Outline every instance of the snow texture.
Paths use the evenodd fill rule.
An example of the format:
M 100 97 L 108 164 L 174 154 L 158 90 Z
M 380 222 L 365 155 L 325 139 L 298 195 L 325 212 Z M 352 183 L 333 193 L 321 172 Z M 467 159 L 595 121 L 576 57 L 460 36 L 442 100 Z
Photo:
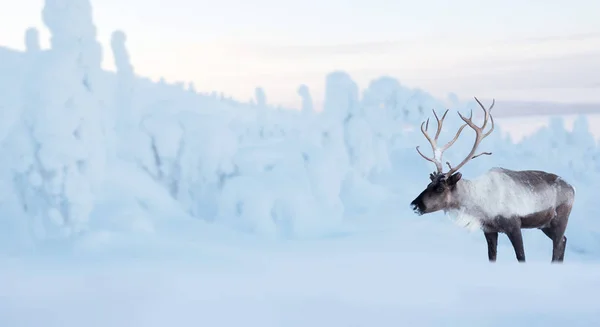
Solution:
M 474 180 L 473 194 L 501 192 L 500 201 L 486 206 L 488 213 L 502 212 L 501 202 L 523 213 L 539 209 L 556 194 L 532 195 L 494 174 L 482 175 L 492 167 L 545 170 L 556 174 L 578 190 L 567 233 L 569 240 L 564 266 L 550 265 L 551 241 L 538 230 L 524 233 L 528 265 L 518 265 L 507 239 L 501 238 L 497 265 L 488 265 L 484 235 L 456 228 L 439 213 L 417 217 L 408 205 L 426 186 L 435 167 L 417 154 L 414 146 L 427 144 L 418 127 L 432 112 L 450 107 L 439 142 L 452 138 L 462 122 L 455 111 L 467 112 L 478 104 L 451 94 L 447 100 L 434 98 L 423 90 L 413 89 L 386 75 L 373 81 L 363 91 L 343 70 L 327 74 L 323 112 L 316 111 L 307 85 L 298 86 L 302 108 L 278 108 L 268 103 L 268 91 L 257 86 L 254 99 L 244 103 L 219 92 L 203 93 L 190 83 L 154 81 L 136 74 L 124 31 L 113 32 L 110 45 L 117 72 L 102 71 L 102 47 L 98 44 L 90 0 L 45 0 L 41 16 L 51 35 L 50 49 L 41 48 L 37 29 L 24 30 L 25 52 L 0 47 L 0 142 L 4 160 L 0 162 L 0 292 L 0 326 L 242 326 L 396 326 L 400 325 L 531 326 L 599 325 L 600 319 L 597 291 L 600 286 L 600 224 L 596 190 L 600 182 L 600 153 L 585 116 L 579 117 L 572 132 L 567 130 L 561 117 L 554 117 L 550 125 L 516 143 L 504 135 L 501 121 L 480 147 L 495 154 L 471 161 L 461 169 L 464 178 Z M 470 151 L 475 134 L 467 128 L 444 158 L 457 163 Z

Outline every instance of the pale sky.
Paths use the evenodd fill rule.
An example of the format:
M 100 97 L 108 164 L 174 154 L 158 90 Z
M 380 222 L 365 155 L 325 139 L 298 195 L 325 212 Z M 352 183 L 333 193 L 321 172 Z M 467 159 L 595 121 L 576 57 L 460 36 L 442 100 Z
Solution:
M 105 67 L 112 70 L 110 34 L 119 28 L 127 34 L 127 43 L 136 73 L 155 79 L 163 77 L 168 81 L 193 81 L 200 91 L 222 91 L 241 100 L 253 98 L 255 86 L 265 87 L 268 102 L 297 106 L 300 100 L 296 91 L 301 82 L 308 85 L 316 101 L 321 101 L 326 73 L 339 69 L 349 72 L 362 89 L 372 80 L 383 75 L 391 75 L 410 87 L 418 87 L 442 98 L 453 91 L 463 98 L 479 97 L 512 100 L 568 102 L 600 102 L 600 0 L 506 0 L 500 1 L 464 0 L 345 0 L 307 0 L 303 1 L 267 0 L 92 0 L 99 41 L 104 45 Z M 46 48 L 48 35 L 41 19 L 43 0 L 3 0 L 0 6 L 0 45 L 23 49 L 25 28 L 39 27 Z

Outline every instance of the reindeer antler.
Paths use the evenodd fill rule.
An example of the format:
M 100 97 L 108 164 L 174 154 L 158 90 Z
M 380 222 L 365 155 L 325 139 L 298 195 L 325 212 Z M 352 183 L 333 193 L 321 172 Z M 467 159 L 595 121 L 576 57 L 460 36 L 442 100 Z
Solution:
M 463 129 L 468 125 L 466 124 L 462 125 L 457 132 L 454 138 L 441 148 L 438 148 L 437 143 L 438 138 L 442 129 L 443 122 L 449 110 L 446 110 L 440 121 L 434 109 L 432 109 L 434 115 L 437 121 L 437 130 L 434 139 L 431 139 L 427 132 L 429 123 L 429 119 L 421 124 L 421 130 L 424 135 L 431 145 L 434 156 L 430 158 L 426 156 L 419 150 L 419 146 L 416 147 L 417 152 L 425 159 L 435 164 L 437 169 L 437 173 L 442 173 L 443 168 L 442 165 L 442 158 L 444 151 L 451 147 L 458 138 Z M 425 128 L 422 126 L 425 125 Z
M 462 114 L 458 113 L 461 119 L 475 131 L 476 137 L 472 150 L 460 164 L 453 168 L 447 163 L 450 169 L 446 174 L 447 177 L 450 176 L 457 171 L 462 167 L 469 161 L 478 157 L 482 155 L 491 155 L 491 152 L 485 152 L 475 155 L 474 155 L 479 145 L 483 139 L 490 135 L 494 128 L 494 121 L 491 115 L 491 111 L 496 101 L 493 98 L 491 106 L 486 110 L 480 101 L 475 97 L 475 99 L 484 112 L 484 120 L 483 124 L 480 128 L 474 124 L 472 120 L 472 110 L 470 116 L 467 120 Z M 491 121 L 491 128 L 488 132 L 484 134 L 483 132 L 488 122 L 488 120 Z

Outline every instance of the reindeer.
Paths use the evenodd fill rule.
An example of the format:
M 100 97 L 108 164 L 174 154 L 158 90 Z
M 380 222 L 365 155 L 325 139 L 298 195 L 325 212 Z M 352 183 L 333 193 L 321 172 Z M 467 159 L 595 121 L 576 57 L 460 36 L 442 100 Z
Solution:
M 416 214 L 421 215 L 436 212 L 442 210 L 456 222 L 471 230 L 482 230 L 487 242 L 489 262 L 496 262 L 498 233 L 506 234 L 514 249 L 518 262 L 525 262 L 525 256 L 521 229 L 541 229 L 544 234 L 552 240 L 553 245 L 551 262 L 563 262 L 567 238 L 564 236 L 574 201 L 575 188 L 555 174 L 533 170 L 517 171 L 496 167 L 492 168 L 482 175 L 472 180 L 463 179 L 459 169 L 471 160 L 483 155 L 491 155 L 490 151 L 475 154 L 479 145 L 494 129 L 494 122 L 491 113 L 495 100 L 487 110 L 475 96 L 475 99 L 484 112 L 484 121 L 481 128 L 472 122 L 472 110 L 470 117 L 466 119 L 459 111 L 458 114 L 465 123 L 458 130 L 454 138 L 442 147 L 437 146 L 437 142 L 447 110 L 440 120 L 434 109 L 433 113 L 437 121 L 437 131 L 433 140 L 428 134 L 429 119 L 421 124 L 421 131 L 431 145 L 434 154 L 432 159 L 426 156 L 416 147 L 417 152 L 426 160 L 435 164 L 437 171 L 430 174 L 430 182 L 422 193 L 410 203 Z M 462 162 L 453 168 L 448 161 L 449 172 L 443 173 L 442 156 L 445 151 L 454 144 L 467 125 L 476 132 L 474 144 L 470 152 Z M 484 134 L 485 126 L 491 121 L 491 129 Z

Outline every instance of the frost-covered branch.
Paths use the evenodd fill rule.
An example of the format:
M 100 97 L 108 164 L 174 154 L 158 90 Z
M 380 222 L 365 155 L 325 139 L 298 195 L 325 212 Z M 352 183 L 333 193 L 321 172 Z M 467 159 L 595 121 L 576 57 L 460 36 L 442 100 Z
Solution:
M 142 169 L 154 180 L 160 184 L 164 185 L 168 189 L 169 193 L 173 198 L 177 198 L 179 191 L 181 179 L 181 161 L 184 153 L 186 142 L 186 134 L 184 125 L 180 122 L 177 123 L 181 130 L 181 135 L 179 138 L 174 158 L 169 160 L 162 155 L 155 135 L 146 128 L 145 122 L 148 117 L 145 117 L 141 123 L 141 130 L 147 135 L 150 140 L 150 149 L 153 161 L 153 165 L 152 169 L 145 165 L 141 160 L 137 159 L 138 165 Z

